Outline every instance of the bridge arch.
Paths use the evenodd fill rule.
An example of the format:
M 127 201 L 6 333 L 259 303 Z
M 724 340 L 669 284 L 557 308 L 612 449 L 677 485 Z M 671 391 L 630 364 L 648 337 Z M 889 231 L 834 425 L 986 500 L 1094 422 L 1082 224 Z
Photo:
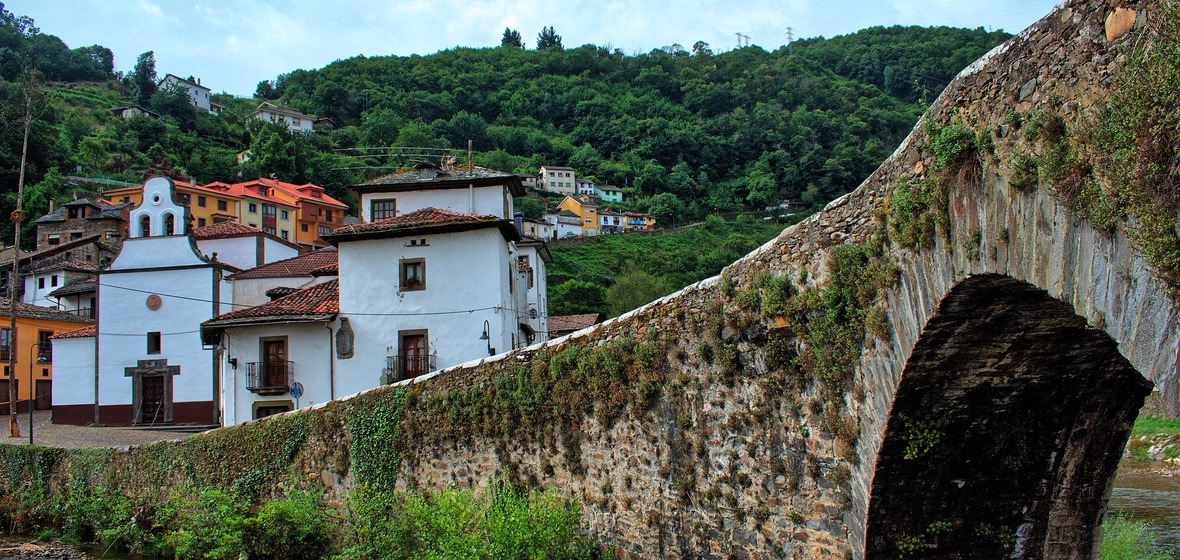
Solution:
M 866 524 L 865 558 L 900 558 L 910 553 L 922 558 L 1091 558 L 1096 546 L 1107 493 L 1133 420 L 1152 386 L 1123 356 L 1109 334 L 1092 327 L 1068 305 L 1031 284 L 995 273 L 968 277 L 950 289 L 923 330 L 904 368 L 876 463 Z

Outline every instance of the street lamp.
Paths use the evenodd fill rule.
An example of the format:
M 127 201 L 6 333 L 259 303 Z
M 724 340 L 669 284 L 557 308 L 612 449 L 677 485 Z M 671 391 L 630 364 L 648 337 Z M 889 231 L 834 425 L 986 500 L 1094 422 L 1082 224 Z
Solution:
M 490 324 L 488 320 L 484 320 L 484 329 L 482 334 L 479 339 L 487 341 L 488 355 L 491 356 L 495 354 L 495 349 L 491 347 L 490 336 Z
M 29 366 L 29 383 L 28 387 L 29 397 L 29 444 L 33 446 L 33 423 L 34 402 L 33 349 L 37 348 L 39 352 L 35 363 L 42 364 L 48 363 L 48 359 L 44 353 L 41 342 L 31 344 L 29 356 L 30 357 Z

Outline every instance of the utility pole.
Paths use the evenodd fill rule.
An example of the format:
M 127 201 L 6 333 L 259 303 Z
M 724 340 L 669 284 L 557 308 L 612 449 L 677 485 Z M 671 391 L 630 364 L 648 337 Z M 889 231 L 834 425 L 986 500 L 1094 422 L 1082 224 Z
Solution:
M 739 32 L 734 34 L 737 38 L 737 46 L 740 50 L 744 46 L 749 46 L 750 37 L 742 33 Z M 744 39 L 744 44 L 742 43 Z
M 16 334 L 16 283 L 19 277 L 21 227 L 24 220 L 23 205 L 23 189 L 25 178 L 28 144 L 33 109 L 35 72 L 27 71 L 24 92 L 24 114 L 22 147 L 19 171 L 16 208 L 10 216 L 14 228 L 13 267 L 8 284 L 8 288 L 10 323 L 7 343 L 8 349 L 8 374 L 10 422 L 10 437 L 21 437 L 16 408 L 18 397 L 16 382 L 16 359 L 17 355 Z M 28 406 L 32 407 L 32 387 L 28 387 L 30 402 Z
M 793 53 L 793 48 L 790 46 L 793 41 L 793 27 L 789 26 L 786 29 L 788 53 Z

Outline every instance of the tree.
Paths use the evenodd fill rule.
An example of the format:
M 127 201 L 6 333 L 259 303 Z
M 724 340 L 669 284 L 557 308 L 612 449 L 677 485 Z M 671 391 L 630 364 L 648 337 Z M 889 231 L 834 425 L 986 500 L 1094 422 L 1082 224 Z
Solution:
M 657 218 L 657 222 L 667 227 L 674 227 L 678 217 L 681 222 L 685 222 L 685 206 L 683 202 L 673 194 L 664 192 L 651 197 L 649 204 L 649 212 Z
M 270 100 L 277 99 L 278 97 L 274 82 L 269 80 L 263 80 L 258 83 L 254 95 L 255 98 Z
M 611 318 L 637 308 L 669 293 L 674 289 L 666 279 L 659 278 L 645 271 L 633 267 L 617 277 L 613 285 L 607 289 L 606 298 Z
M 522 37 L 518 31 L 507 28 L 505 28 L 501 42 L 501 47 L 512 47 L 521 49 L 525 48 Z
M 563 49 L 561 36 L 556 34 L 555 29 L 551 26 L 544 27 L 538 36 L 537 45 L 537 50 L 545 50 L 550 49 L 559 50 Z
M 154 55 L 154 51 L 148 51 L 139 55 L 136 63 L 130 76 L 131 82 L 137 93 L 137 103 L 143 106 L 147 106 L 152 96 L 158 89 Z
M 545 207 L 543 199 L 528 197 L 515 198 L 514 206 L 516 210 L 521 211 L 525 218 L 540 219 L 545 211 Z
M 702 41 L 698 41 L 693 45 L 692 50 L 694 56 L 705 57 L 713 56 L 713 52 L 708 42 Z
M 194 131 L 196 123 L 196 109 L 186 87 L 174 83 L 156 91 L 151 97 L 148 107 L 161 115 L 175 118 L 182 132 Z
M 606 310 L 606 289 L 595 283 L 574 279 L 555 285 L 550 285 L 548 289 L 549 316 L 593 313 L 599 313 Z
M 114 75 L 114 55 L 110 48 L 95 44 L 87 47 L 82 47 L 74 50 L 92 60 L 98 70 L 104 74 L 104 77 L 110 77 Z

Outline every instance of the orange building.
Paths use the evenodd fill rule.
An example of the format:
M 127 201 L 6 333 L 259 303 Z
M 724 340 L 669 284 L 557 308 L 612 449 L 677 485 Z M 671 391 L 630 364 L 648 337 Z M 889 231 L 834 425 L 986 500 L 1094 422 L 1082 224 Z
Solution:
M 53 355 L 50 337 L 55 334 L 70 331 L 94 324 L 94 319 L 51 308 L 21 303 L 16 303 L 16 337 L 12 337 L 9 300 L 0 298 L 0 362 L 4 372 L 0 379 L 0 414 L 8 414 L 10 358 L 15 358 L 15 378 L 18 395 L 17 410 L 28 410 L 29 399 L 34 397 L 36 409 L 44 410 L 52 407 L 52 369 Z
M 312 250 L 330 245 L 322 240 L 322 236 L 335 229 L 342 226 L 348 206 L 325 193 L 323 187 L 309 183 L 302 185 L 287 183 L 274 179 L 261 178 L 256 180 L 234 185 L 243 187 L 247 191 L 261 187 L 269 188 L 270 196 L 280 200 L 295 208 L 294 238 L 290 239 L 305 249 Z
M 275 195 L 279 191 L 272 185 L 270 180 L 260 180 L 231 184 L 229 192 L 241 200 L 241 210 L 238 217 L 238 222 L 258 229 L 287 241 L 295 241 L 296 206 Z

